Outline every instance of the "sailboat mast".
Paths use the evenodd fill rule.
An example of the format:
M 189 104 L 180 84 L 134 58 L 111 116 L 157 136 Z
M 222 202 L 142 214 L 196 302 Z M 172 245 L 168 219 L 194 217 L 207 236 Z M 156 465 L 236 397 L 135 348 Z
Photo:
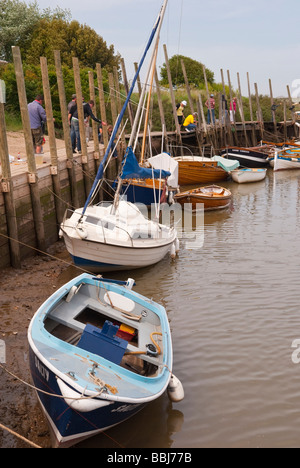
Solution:
M 151 70 L 156 58 L 158 45 L 160 38 L 160 33 L 164 17 L 168 2 L 168 0 L 164 0 L 164 3 L 161 9 L 161 10 L 160 14 L 161 18 L 157 32 L 157 36 L 155 48 L 154 48 L 151 59 L 150 64 L 146 78 L 139 101 L 139 102 L 136 114 L 134 121 L 130 138 L 128 146 L 132 146 L 133 140 L 134 140 L 137 129 L 139 119 L 142 107 L 142 105 L 146 91 Z
M 156 68 L 156 64 L 158 49 L 158 42 L 157 42 L 155 50 L 155 58 L 152 67 L 152 73 L 151 77 L 149 93 L 148 94 L 147 109 L 145 119 L 144 131 L 142 144 L 141 155 L 140 163 L 142 164 L 144 162 L 145 148 L 146 144 L 146 140 L 148 125 L 149 115 L 150 105 L 152 94 L 154 76 Z
M 87 199 L 81 215 L 81 220 L 96 189 L 99 181 L 102 179 L 104 170 L 104 165 L 108 157 L 113 145 L 116 135 L 121 123 L 135 86 L 141 69 L 154 38 L 157 32 L 161 30 L 161 26 L 165 12 L 168 0 L 164 0 L 164 3 L 161 9 L 152 31 L 142 58 L 133 80 L 132 84 L 125 102 L 117 120 L 114 130 L 111 136 L 103 159 L 100 165 L 95 179 L 89 195 Z M 132 139 L 130 139 L 131 143 L 132 145 Z M 135 123 L 135 129 L 137 124 Z

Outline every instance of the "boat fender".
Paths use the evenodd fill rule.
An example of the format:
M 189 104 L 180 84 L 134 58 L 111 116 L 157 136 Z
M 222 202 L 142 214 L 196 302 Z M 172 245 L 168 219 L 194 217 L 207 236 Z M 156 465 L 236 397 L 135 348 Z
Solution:
M 132 289 L 135 284 L 135 280 L 131 278 L 128 278 L 125 288 L 126 286 L 126 289 L 131 290 L 132 290 Z
M 174 242 L 171 246 L 171 258 L 174 258 L 172 259 L 176 258 L 176 249 L 175 244 Z
M 175 245 L 175 246 L 176 253 L 177 255 L 180 249 L 180 245 L 179 240 L 180 239 L 176 238 Z
M 74 285 L 70 290 L 66 298 L 66 302 L 68 303 L 71 302 L 72 298 L 77 294 L 80 289 L 82 285 L 81 283 L 78 287 Z
M 88 236 L 87 230 L 85 229 L 81 226 L 77 226 L 76 228 L 76 232 L 79 236 L 82 239 L 86 239 Z
M 158 356 L 158 352 L 156 347 L 151 343 L 146 345 L 147 351 L 147 356 L 156 357 Z
M 78 411 L 84 413 L 94 411 L 109 405 L 113 402 L 92 398 L 86 397 L 73 390 L 60 379 L 57 376 L 57 382 L 60 389 L 62 395 L 67 405 L 73 409 L 73 410 Z
M 169 399 L 173 402 L 179 402 L 183 400 L 184 398 L 184 390 L 182 385 L 179 379 L 173 374 L 172 373 L 167 390 L 168 395 Z

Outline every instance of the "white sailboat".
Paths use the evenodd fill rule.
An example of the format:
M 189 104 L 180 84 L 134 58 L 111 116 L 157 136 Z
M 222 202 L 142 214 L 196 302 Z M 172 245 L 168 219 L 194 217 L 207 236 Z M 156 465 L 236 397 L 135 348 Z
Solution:
M 127 150 L 124 158 L 122 171 L 118 178 L 118 185 L 113 203 L 108 206 L 107 203 L 92 206 L 92 201 L 96 194 L 102 179 L 105 165 L 138 77 L 148 51 L 155 37 L 156 41 L 148 73 L 147 82 L 154 62 L 163 19 L 167 5 L 167 0 L 165 0 L 153 29 L 126 100 L 117 121 L 102 162 L 100 166 L 90 193 L 84 207 L 76 210 L 69 217 L 67 212 L 61 225 L 60 236 L 64 238 L 67 250 L 76 265 L 94 272 L 99 272 L 146 267 L 161 261 L 169 253 L 174 257 L 179 248 L 179 244 L 176 230 L 150 220 L 144 215 L 138 207 L 119 197 L 123 178 L 166 178 L 170 176 L 170 172 L 152 168 L 150 169 L 139 166 L 132 149 L 132 144 L 136 131 L 143 98 L 142 94 L 140 101 Z

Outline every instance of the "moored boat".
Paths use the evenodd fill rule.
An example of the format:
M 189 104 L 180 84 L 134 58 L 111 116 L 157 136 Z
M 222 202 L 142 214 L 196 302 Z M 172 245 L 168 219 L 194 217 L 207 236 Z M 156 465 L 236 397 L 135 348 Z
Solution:
M 60 230 L 60 237 L 64 238 L 66 247 L 75 265 L 91 272 L 103 272 L 141 268 L 155 264 L 162 260 L 168 253 L 172 254 L 179 249 L 179 245 L 176 230 L 147 219 L 137 206 L 121 199 L 116 209 L 113 204 L 105 203 L 87 207 L 83 216 L 81 209 L 71 212 L 69 219 L 67 211 Z
M 227 179 L 230 171 L 240 166 L 237 161 L 228 161 L 220 157 L 209 158 L 200 156 L 180 156 L 174 158 L 178 162 L 179 174 L 178 179 L 179 185 L 192 185 L 200 183 L 211 183 L 223 181 Z
M 291 170 L 300 169 L 300 161 L 299 150 L 294 150 L 290 149 L 288 150 L 275 150 L 273 154 L 269 159 L 270 166 L 273 168 L 274 172 L 282 170 Z
M 169 388 L 171 401 L 180 401 L 184 395 L 182 385 L 172 373 L 172 364 L 173 360 L 171 335 L 166 311 L 162 306 L 131 290 L 134 281 L 130 279 L 125 283 L 101 278 L 86 274 L 82 274 L 59 289 L 41 306 L 32 319 L 28 331 L 30 369 L 39 400 L 48 420 L 53 438 L 53 446 L 61 446 L 68 447 L 124 421 L 135 414 L 147 404 L 155 400 Z
M 267 169 L 265 168 L 241 168 L 233 171 L 231 173 L 232 178 L 235 182 L 240 183 L 249 183 L 258 182 L 265 179 L 267 171 Z
M 177 194 L 174 196 L 175 201 L 182 205 L 187 204 L 191 204 L 194 212 L 199 204 L 203 204 L 205 211 L 224 209 L 229 207 L 231 203 L 232 199 L 232 194 L 228 189 L 214 185 L 206 186 L 194 189 Z
M 251 148 L 235 147 L 230 147 L 222 150 L 221 155 L 225 158 L 232 160 L 238 160 L 241 166 L 253 168 L 264 167 L 268 166 L 269 162 L 268 160 L 270 147 L 268 144 L 264 146 L 260 146 Z
M 147 54 L 154 39 L 156 39 L 148 74 L 143 90 L 145 94 L 150 70 L 154 70 L 156 51 L 158 46 L 161 28 L 167 5 L 167 0 L 164 2 L 131 85 L 130 89 L 116 123 L 104 155 L 99 167 L 91 189 L 84 206 L 72 213 L 69 219 L 67 211 L 61 225 L 60 236 L 64 238 L 67 249 L 76 265 L 86 268 L 88 271 L 97 272 L 135 268 L 140 268 L 152 265 L 163 259 L 167 252 L 172 251 L 172 257 L 179 246 L 176 231 L 171 227 L 159 225 L 157 214 L 152 222 L 148 217 L 148 211 L 145 216 L 138 206 L 124 200 L 121 195 L 122 179 L 167 179 L 172 173 L 161 169 L 146 168 L 138 163 L 132 146 L 135 138 L 144 99 L 141 95 L 128 145 L 117 180 L 117 187 L 115 192 L 113 204 L 109 207 L 93 203 L 102 183 L 106 163 L 111 159 L 116 136 Z M 159 213 L 159 200 L 155 213 Z

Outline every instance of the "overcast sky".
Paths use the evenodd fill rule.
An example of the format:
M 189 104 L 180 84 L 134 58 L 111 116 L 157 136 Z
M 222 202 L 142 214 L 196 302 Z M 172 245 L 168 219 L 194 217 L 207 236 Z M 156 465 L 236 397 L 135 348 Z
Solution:
M 249 71 L 252 93 L 256 81 L 260 93 L 269 94 L 269 77 L 272 81 L 273 96 L 286 96 L 288 84 L 292 94 L 300 99 L 300 28 L 299 22 L 300 0 L 169 0 L 161 35 L 161 45 L 158 60 L 158 66 L 164 64 L 163 44 L 166 44 L 169 58 L 176 54 L 187 56 L 203 63 L 215 73 L 215 81 L 221 82 L 220 68 L 224 70 L 226 79 L 229 69 L 233 86 L 237 88 L 237 71 L 240 75 L 243 95 L 248 95 L 246 76 Z M 134 76 L 133 63 L 139 61 L 153 25 L 162 4 L 163 0 L 37 0 L 40 10 L 49 7 L 53 9 L 57 6 L 71 11 L 72 18 L 93 28 L 109 45 L 113 44 L 116 51 L 124 58 L 129 80 Z

